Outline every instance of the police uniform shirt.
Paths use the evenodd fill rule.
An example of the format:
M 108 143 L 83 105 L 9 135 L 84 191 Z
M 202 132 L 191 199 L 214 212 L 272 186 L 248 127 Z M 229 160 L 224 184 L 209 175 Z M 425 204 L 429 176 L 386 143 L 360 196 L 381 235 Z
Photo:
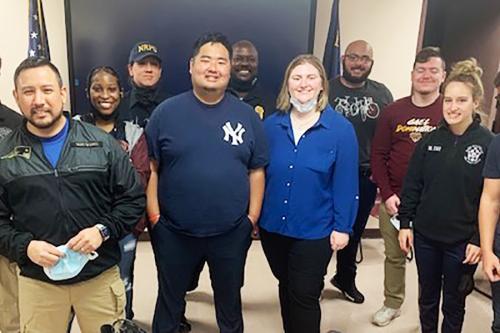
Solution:
M 258 115 L 261 120 L 269 116 L 275 112 L 276 108 L 272 98 L 262 90 L 260 84 L 257 82 L 247 93 L 244 97 L 240 97 L 237 91 L 233 88 L 229 88 L 229 90 L 233 95 L 237 97 L 242 101 L 250 105 Z

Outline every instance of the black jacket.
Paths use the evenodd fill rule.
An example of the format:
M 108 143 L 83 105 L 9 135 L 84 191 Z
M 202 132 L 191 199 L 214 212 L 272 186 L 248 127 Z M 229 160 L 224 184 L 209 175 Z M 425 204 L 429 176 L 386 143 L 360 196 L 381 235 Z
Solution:
M 120 104 L 118 119 L 120 121 L 129 121 L 140 126 L 140 127 L 145 128 L 148 120 L 156 107 L 171 95 L 161 89 L 163 87 L 158 87 L 154 90 L 148 91 L 144 89 L 139 89 L 134 87 L 131 91 L 126 92 Z
M 145 198 L 143 188 L 126 154 L 113 137 L 91 125 L 76 121 L 70 120 L 70 129 L 55 170 L 44 155 L 41 141 L 26 130 L 26 122 L 7 136 L 0 147 L 0 254 L 18 263 L 21 270 L 21 275 L 52 283 L 69 284 L 90 279 L 118 263 L 120 258 L 118 240 L 130 232 L 144 212 Z M 89 262 L 77 277 L 57 283 L 47 278 L 42 268 L 31 261 L 27 255 L 27 246 L 31 240 L 44 240 L 56 246 L 64 244 L 83 229 L 93 226 L 99 222 L 109 228 L 112 237 L 103 243 L 97 251 L 99 256 L 96 260 Z
M 0 103 L 0 140 L 8 134 L 15 128 L 21 124 L 22 120 L 22 116 L 16 112 L 4 105 Z
M 477 217 L 480 197 L 482 189 L 482 173 L 488 147 L 493 135 L 489 130 L 481 126 L 478 121 L 474 121 L 461 136 L 455 136 L 444 122 L 435 131 L 430 133 L 419 142 L 411 159 L 403 187 L 398 217 L 401 223 L 401 228 L 408 228 L 411 220 L 415 231 L 430 239 L 448 244 L 464 241 L 468 241 L 479 246 L 478 222 Z

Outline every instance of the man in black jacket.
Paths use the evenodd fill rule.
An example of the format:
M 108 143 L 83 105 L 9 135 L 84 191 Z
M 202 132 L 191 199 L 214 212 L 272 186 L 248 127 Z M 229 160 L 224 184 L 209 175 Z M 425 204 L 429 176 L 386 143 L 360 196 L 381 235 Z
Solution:
M 17 283 L 16 265 L 8 260 L 8 259 L 0 255 L 0 332 L 9 333 L 19 332 L 18 290 Z M 22 117 L 16 112 L 4 105 L 0 101 L 0 141 L 6 136 L 15 128 L 21 124 Z M 1 68 L 1 57 L 0 59 L 0 70 Z
M 72 120 L 63 110 L 66 93 L 58 69 L 45 58 L 28 58 L 19 65 L 14 76 L 14 97 L 25 118 L 24 123 L 4 139 L 0 148 L 0 254 L 17 263 L 20 269 L 19 286 L 19 303 L 21 327 L 26 331 L 66 333 L 71 307 L 75 311 L 82 333 L 97 333 L 101 326 L 124 316 L 124 289 L 117 267 L 120 255 L 117 241 L 131 230 L 144 211 L 145 201 L 143 190 L 126 154 L 112 137 L 90 125 Z

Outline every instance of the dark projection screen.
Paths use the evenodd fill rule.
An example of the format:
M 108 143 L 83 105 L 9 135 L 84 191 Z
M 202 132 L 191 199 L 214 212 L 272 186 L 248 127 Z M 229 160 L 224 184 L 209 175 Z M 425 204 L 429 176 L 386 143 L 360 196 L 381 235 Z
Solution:
M 262 86 L 273 96 L 277 94 L 286 65 L 295 56 L 302 53 L 312 53 L 316 4 L 316 0 L 118 0 L 66 0 L 67 32 L 68 36 L 72 106 L 73 113 L 87 113 L 88 107 L 85 92 L 86 77 L 90 69 L 98 65 L 108 65 L 114 67 L 120 74 L 125 90 L 129 88 L 126 68 L 129 51 L 137 41 L 147 40 L 157 44 L 163 59 L 162 87 L 173 95 L 190 89 L 191 85 L 188 70 L 188 63 L 194 41 L 205 32 L 219 31 L 227 35 L 231 42 L 243 39 L 250 39 L 255 44 L 259 52 L 259 75 Z

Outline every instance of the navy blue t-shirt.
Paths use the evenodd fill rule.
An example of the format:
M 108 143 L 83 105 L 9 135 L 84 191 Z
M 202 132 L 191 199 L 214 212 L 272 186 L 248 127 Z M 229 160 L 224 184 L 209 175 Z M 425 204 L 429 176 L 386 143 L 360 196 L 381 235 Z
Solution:
M 487 156 L 484 167 L 483 172 L 483 177 L 491 179 L 500 179 L 500 135 L 496 135 L 491 142 L 487 151 Z M 500 219 L 497 223 L 495 239 L 495 253 L 500 256 L 500 226 L 499 228 Z
M 249 201 L 249 170 L 264 167 L 268 164 L 268 151 L 261 121 L 251 107 L 227 93 L 217 105 L 207 105 L 198 100 L 191 90 L 165 101 L 156 108 L 146 128 L 146 134 L 150 157 L 159 163 L 159 176 L 158 195 L 162 219 L 166 220 L 167 226 L 175 231 L 192 236 L 203 237 L 221 234 L 230 230 L 246 219 Z

